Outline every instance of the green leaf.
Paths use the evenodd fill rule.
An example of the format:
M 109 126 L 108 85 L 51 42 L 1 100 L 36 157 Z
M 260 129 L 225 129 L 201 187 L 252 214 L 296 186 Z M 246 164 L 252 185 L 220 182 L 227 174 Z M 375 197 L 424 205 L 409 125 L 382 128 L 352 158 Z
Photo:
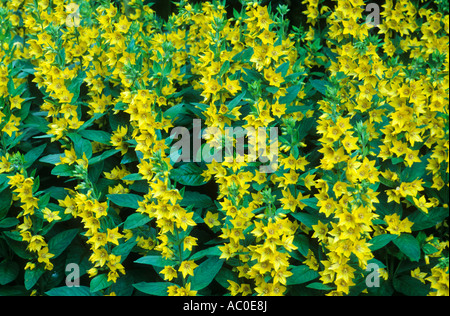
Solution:
M 334 289 L 335 288 L 329 285 L 325 284 L 323 284 L 318 282 L 314 282 L 305 286 L 308 288 L 319 290 L 329 291 Z
M 5 238 L 6 243 L 7 243 L 9 248 L 18 256 L 23 259 L 27 260 L 31 260 L 33 257 L 26 249 L 27 246 L 26 243 L 22 242 L 22 238 L 19 234 L 18 238 L 20 239 L 16 239 L 14 233 L 6 231 L 2 233 L 9 238 Z
M 193 260 L 194 261 L 199 260 L 206 256 L 220 256 L 222 253 L 219 248 L 219 246 L 214 246 L 216 247 L 211 247 L 197 252 L 191 256 L 189 260 Z
M 202 169 L 194 163 L 187 163 L 189 164 L 184 164 L 180 166 L 180 167 L 176 169 L 172 169 L 170 175 L 171 179 L 183 185 L 190 186 L 200 186 L 206 184 L 202 175 L 204 169 Z
M 312 208 L 316 210 L 319 210 L 319 206 L 317 206 L 318 200 L 316 197 L 312 197 L 314 198 L 301 199 L 300 202 L 301 202 L 307 205 L 307 206 Z
M 31 167 L 32 164 L 41 156 L 45 149 L 47 145 L 48 144 L 44 144 L 42 145 L 32 149 L 25 154 L 24 157 L 25 163 L 24 167 L 27 168 Z
M 144 225 L 149 222 L 150 222 L 151 219 L 147 214 L 135 213 L 127 217 L 124 223 L 124 229 L 133 229 Z
M 309 228 L 312 228 L 313 225 L 317 225 L 319 220 L 319 217 L 306 213 L 292 213 L 291 215 L 300 222 L 302 223 Z
M 325 95 L 326 95 L 327 87 L 329 84 L 327 81 L 323 80 L 319 80 L 313 79 L 315 80 L 311 80 L 310 82 L 313 87 L 322 94 Z
M 5 285 L 13 281 L 17 278 L 18 275 L 20 270 L 19 266 L 15 261 L 5 260 L 0 263 L 0 285 Z
M 393 283 L 394 289 L 399 292 L 405 295 L 410 296 L 427 296 L 430 291 L 430 284 L 424 284 L 417 279 L 407 275 L 403 275 L 398 277 L 394 278 Z
M 179 114 L 186 114 L 187 112 L 187 108 L 185 107 L 185 103 L 181 103 L 171 107 L 164 112 L 164 116 L 173 120 L 178 117 L 181 115 Z
M 239 61 L 242 63 L 244 63 L 249 62 L 254 53 L 254 51 L 252 47 L 248 48 L 235 55 L 233 58 L 234 61 Z
M 79 229 L 71 229 L 69 230 L 65 230 L 51 238 L 49 242 L 48 243 L 49 252 L 53 254 L 55 254 L 54 255 L 53 259 L 58 257 L 71 243 L 73 239 L 78 235 Z
M 0 219 L 2 219 L 7 216 L 9 210 L 11 206 L 12 200 L 12 194 L 10 190 L 5 190 L 1 192 L 0 193 Z
M 72 287 L 62 286 L 64 287 L 60 287 L 54 288 L 44 293 L 47 295 L 50 296 L 92 296 L 94 295 L 90 292 L 90 288 L 85 286 L 75 287 L 76 286 Z
M 96 164 L 114 155 L 119 152 L 121 151 L 116 149 L 112 149 L 102 153 L 101 155 L 89 159 L 89 166 L 91 166 Z
M 85 155 L 88 160 L 92 158 L 93 151 L 92 150 L 92 146 L 91 142 L 81 137 L 81 136 L 82 135 L 73 133 L 68 135 L 71 140 L 72 140 L 74 144 L 74 148 L 76 155 L 78 159 L 82 159 L 85 153 Z
M 299 252 L 305 257 L 308 255 L 308 250 L 310 249 L 309 242 L 309 237 L 303 234 L 297 234 L 294 238 L 293 244 L 297 247 Z
M 40 159 L 39 162 L 41 162 L 55 165 L 56 164 L 61 162 L 61 156 L 62 158 L 63 154 L 50 154 L 52 155 L 48 155 Z
M 140 208 L 138 202 L 142 202 L 144 199 L 143 197 L 135 194 L 110 194 L 106 196 L 110 201 L 117 205 L 121 207 L 127 207 L 136 209 Z
M 430 158 L 431 154 L 430 152 L 429 154 L 418 158 L 422 161 L 420 162 L 415 162 L 412 166 L 411 168 L 406 168 L 402 171 L 401 176 L 402 181 L 407 182 L 412 182 L 415 180 L 422 179 L 427 176 L 425 176 L 426 171 L 426 167 L 428 163 L 428 159 Z
M 112 284 L 114 282 L 110 281 L 108 282 L 107 280 L 108 278 L 106 273 L 95 276 L 91 281 L 90 284 L 90 292 L 93 293 L 100 291 L 106 288 Z
M 223 76 L 230 68 L 230 63 L 227 59 L 223 64 L 219 72 L 218 76 L 219 78 Z
M 42 275 L 43 275 L 45 271 L 43 267 L 37 266 L 32 270 L 28 269 L 26 269 L 24 275 L 24 284 L 26 289 L 29 290 L 34 287 L 34 286 Z
M 183 199 L 180 203 L 181 206 L 185 207 L 192 206 L 198 208 L 207 208 L 211 206 L 215 206 L 212 200 L 209 196 L 196 192 L 190 191 L 185 191 Z
M 282 64 L 277 68 L 275 72 L 277 73 L 281 73 L 281 76 L 282 74 L 283 78 L 285 78 L 290 66 L 289 61 L 286 62 Z
M 69 177 L 73 175 L 73 171 L 74 171 L 73 167 L 66 164 L 62 164 L 56 166 L 52 169 L 51 174 L 56 176 Z
M 133 262 L 137 263 L 150 265 L 163 268 L 166 266 L 172 266 L 176 263 L 172 261 L 165 259 L 160 256 L 156 255 L 152 255 L 148 256 L 142 257 L 135 261 Z
M 227 106 L 230 111 L 235 108 L 244 97 L 246 93 L 247 92 L 244 92 L 238 95 L 231 101 L 230 102 Z
M 304 265 L 294 267 L 289 271 L 293 273 L 293 275 L 292 276 L 288 278 L 286 282 L 287 285 L 291 285 L 302 284 L 313 280 L 319 277 L 319 275 L 317 271 L 311 270 L 308 266 Z
M 313 127 L 315 122 L 315 119 L 313 118 L 306 118 L 301 121 L 298 131 L 298 139 L 303 140 L 309 133 Z
M 429 210 L 428 215 L 420 210 L 416 210 L 415 212 L 408 216 L 408 220 L 414 223 L 410 230 L 417 231 L 427 229 L 433 227 L 442 222 L 449 216 L 449 209 L 442 207 L 437 207 Z
M 125 181 L 138 181 L 143 180 L 141 175 L 138 173 L 133 173 L 135 174 L 130 174 L 123 177 L 122 180 Z
M 397 235 L 385 234 L 381 235 L 379 235 L 372 238 L 369 242 L 372 245 L 368 247 L 371 251 L 375 251 L 382 248 L 388 244 L 390 242 L 398 237 Z
M 7 228 L 15 226 L 18 224 L 19 224 L 19 220 L 17 218 L 11 217 L 7 217 L 9 218 L 5 218 L 1 220 L 0 221 L 0 228 Z
M 121 262 L 123 262 L 135 246 L 137 243 L 136 238 L 137 240 L 137 236 L 135 234 L 133 237 L 128 240 L 124 243 L 120 244 L 112 249 L 112 253 L 117 256 L 121 256 Z
M 6 296 L 4 297 L 11 296 L 28 296 L 31 294 L 30 293 L 26 291 L 26 290 L 23 286 L 17 285 L 14 285 L 10 286 L 4 286 L 0 287 L 0 296 Z
M 299 85 L 295 85 L 286 89 L 286 95 L 282 97 L 279 98 L 279 103 L 282 104 L 290 105 L 297 97 L 301 89 L 301 86 Z
M 142 292 L 146 294 L 158 296 L 167 296 L 168 294 L 168 287 L 172 286 L 176 285 L 175 284 L 168 282 L 153 282 L 149 283 L 145 282 L 139 282 L 141 283 L 133 284 L 133 287 Z
M 85 71 L 81 71 L 77 74 L 79 75 L 71 81 L 71 83 L 68 88 L 69 92 L 73 93 L 74 95 L 72 101 L 74 103 L 77 101 L 80 94 L 80 89 L 83 82 L 86 77 L 86 73 Z
M 194 276 L 190 277 L 191 287 L 192 290 L 197 291 L 201 290 L 208 286 L 213 280 L 222 267 L 224 260 L 220 259 L 216 256 L 215 256 L 208 259 L 202 263 L 194 269 Z
M 100 143 L 108 145 L 110 145 L 111 135 L 111 134 L 104 131 L 98 130 L 82 130 L 78 132 L 83 138 Z
M 255 70 L 251 69 L 243 68 L 245 75 L 243 75 L 244 80 L 247 82 L 251 83 L 255 81 L 259 81 L 264 78 L 263 77 L 261 73 Z
M 401 235 L 394 240 L 393 239 L 394 244 L 398 247 L 400 251 L 404 254 L 412 261 L 419 261 L 421 252 L 419 242 L 410 234 L 401 234 Z

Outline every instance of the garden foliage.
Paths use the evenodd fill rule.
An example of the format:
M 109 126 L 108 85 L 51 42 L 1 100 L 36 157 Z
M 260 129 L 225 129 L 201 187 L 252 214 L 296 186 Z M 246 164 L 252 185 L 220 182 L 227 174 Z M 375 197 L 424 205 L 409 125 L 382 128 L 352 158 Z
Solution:
M 180 0 L 177 11 L 165 21 L 140 0 L 124 2 L 73 0 L 1 0 L 0 18 L 0 295 L 445 295 L 449 294 L 448 256 L 449 150 L 448 48 L 449 18 L 447 1 L 387 1 L 378 7 L 381 16 L 370 13 L 364 0 L 291 1 L 291 5 L 303 7 L 301 25 L 289 25 L 288 6 L 266 6 L 254 1 L 241 1 L 243 7 L 228 13 L 225 1 L 195 3 Z M 236 154 L 220 162 L 201 158 L 205 148 L 223 149 L 226 127 L 278 128 L 277 162 L 273 173 L 261 172 L 261 167 L 273 162 L 263 149 L 270 147 L 270 137 L 255 142 L 262 159 L 252 161 Z M 201 142 L 200 150 L 190 152 L 190 160 L 177 161 L 182 152 L 171 150 L 180 137 L 171 132 L 174 127 L 187 127 L 190 143 Z M 195 133 L 194 119 L 201 119 L 201 133 Z M 245 148 L 248 152 L 253 137 L 246 135 Z

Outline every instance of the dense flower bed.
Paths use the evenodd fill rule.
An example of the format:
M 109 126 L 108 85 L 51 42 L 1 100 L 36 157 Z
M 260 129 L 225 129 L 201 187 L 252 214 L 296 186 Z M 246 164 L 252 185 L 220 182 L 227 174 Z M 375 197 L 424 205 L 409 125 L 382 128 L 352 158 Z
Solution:
M 449 18 L 447 1 L 388 1 L 380 6 L 359 0 L 290 2 L 303 8 L 301 25 L 289 25 L 287 5 L 264 6 L 255 1 L 244 1 L 231 17 L 225 2 L 178 3 L 178 9 L 166 22 L 140 0 L 119 4 L 108 1 L 62 0 L 2 0 L 0 10 L 0 295 L 228 295 L 448 295 L 449 130 L 448 75 Z

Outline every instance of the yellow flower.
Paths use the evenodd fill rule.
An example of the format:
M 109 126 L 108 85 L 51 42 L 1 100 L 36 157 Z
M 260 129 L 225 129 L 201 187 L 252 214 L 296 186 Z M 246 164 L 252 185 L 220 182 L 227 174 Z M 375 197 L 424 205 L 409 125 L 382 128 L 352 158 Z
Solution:
M 279 71 L 278 73 L 272 68 L 267 68 L 269 69 L 264 69 L 264 78 L 268 81 L 271 86 L 280 87 L 281 85 L 284 81 L 284 79 L 281 73 Z
M 189 249 L 187 250 L 192 251 L 192 247 L 198 245 L 197 242 L 197 238 L 190 236 L 186 236 L 183 242 L 183 248 L 184 250 Z
M 230 80 L 230 78 L 227 78 L 224 86 L 226 90 L 227 90 L 232 94 L 230 95 L 234 95 L 239 91 L 241 91 L 241 86 L 240 88 L 239 80 Z
M 10 99 L 11 106 L 11 109 L 13 109 L 15 108 L 20 110 L 24 101 L 20 96 L 16 96 Z
M 72 14 L 78 11 L 79 9 L 79 5 L 75 3 L 71 3 L 65 6 L 66 11 L 68 14 Z
M 175 215 L 176 217 L 177 228 L 182 228 L 184 231 L 187 230 L 188 226 L 196 226 L 196 224 L 194 220 L 192 218 L 194 214 L 193 212 L 187 212 L 186 210 L 182 210 Z
M 61 218 L 58 214 L 60 213 L 57 211 L 53 211 L 53 212 L 49 209 L 48 208 L 44 208 L 42 211 L 44 219 L 46 219 L 50 224 L 52 221 L 56 221 L 61 220 Z
M 177 277 L 177 271 L 171 266 L 165 266 L 164 269 L 163 269 L 159 272 L 164 275 L 164 280 L 170 281 L 175 278 Z
M 328 231 L 328 226 L 319 220 L 317 225 L 312 225 L 313 231 L 314 229 L 314 235 L 313 233 L 312 238 L 318 238 L 320 242 L 322 242 L 326 240 Z
M 181 263 L 179 268 L 178 271 L 182 273 L 184 279 L 185 278 L 189 275 L 194 276 L 194 269 L 198 266 L 195 262 L 191 260 L 192 261 L 184 261 Z
M 400 218 L 398 214 L 393 214 L 391 215 L 386 215 L 384 220 L 388 223 L 388 227 L 386 229 L 389 233 L 399 235 L 403 232 L 407 233 L 411 233 L 411 228 L 414 223 L 410 222 L 406 217 L 404 220 L 400 221 Z
M 118 227 L 113 228 L 115 229 L 111 229 L 107 228 L 107 237 L 106 241 L 109 242 L 110 242 L 116 245 L 119 245 L 119 241 L 118 240 L 124 237 L 123 235 L 118 232 Z
M 221 224 L 218 220 L 219 213 L 212 213 L 209 211 L 208 211 L 205 216 L 204 220 L 205 224 L 212 228 L 215 226 L 220 226 Z
M 53 264 L 48 260 L 53 257 L 54 257 L 54 254 L 49 253 L 48 250 L 49 250 L 48 247 L 42 247 L 38 252 L 38 262 L 47 264 L 46 265 L 45 268 L 47 270 L 52 270 L 53 268 Z
M 95 267 L 102 267 L 106 264 L 109 255 L 105 248 L 100 248 L 98 249 L 93 249 L 93 252 L 89 259 L 91 262 L 95 263 Z
M 276 102 L 272 104 L 271 109 L 274 116 L 280 117 L 284 115 L 287 109 L 285 104 L 280 104 L 277 100 Z
M 427 273 L 423 272 L 421 272 L 419 267 L 414 270 L 411 270 L 411 277 L 415 278 L 422 282 L 424 284 L 426 283 L 425 280 L 426 275 L 427 277 Z
M 2 129 L 2 132 L 6 133 L 10 137 L 12 137 L 12 135 L 14 132 L 18 132 L 19 130 L 15 125 L 14 121 L 10 120 Z
M 307 174 L 303 179 L 305 187 L 309 190 L 311 190 L 311 187 L 316 185 L 316 182 L 314 181 L 315 177 L 315 174 Z
M 93 248 L 96 249 L 97 249 L 106 245 L 107 241 L 107 237 L 106 233 L 95 232 L 93 235 L 88 241 L 88 243 L 91 243 Z

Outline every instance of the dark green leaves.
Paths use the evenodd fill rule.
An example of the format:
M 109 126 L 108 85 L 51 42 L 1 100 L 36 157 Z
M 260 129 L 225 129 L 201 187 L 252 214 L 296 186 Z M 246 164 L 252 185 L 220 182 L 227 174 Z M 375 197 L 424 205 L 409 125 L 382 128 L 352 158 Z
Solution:
M 162 268 L 166 266 L 170 266 L 174 265 L 174 262 L 170 260 L 167 260 L 157 255 L 151 255 L 149 256 L 141 257 L 141 258 L 135 261 L 135 263 L 145 264 L 150 265 L 157 267 L 161 267 Z
M 27 168 L 29 168 L 42 154 L 47 146 L 47 144 L 44 144 L 42 145 L 32 149 L 25 154 L 24 157 L 25 163 L 24 167 Z
M 76 287 L 71 287 L 63 286 L 65 287 L 60 287 L 54 288 L 44 293 L 47 295 L 50 296 L 94 296 L 91 292 L 89 287 L 84 286 Z
M 88 140 L 95 141 L 104 144 L 109 145 L 110 143 L 111 138 L 111 134 L 100 130 L 83 130 L 79 131 L 79 133 L 82 137 Z
M 427 214 L 420 210 L 416 210 L 415 212 L 408 216 L 408 220 L 414 223 L 412 227 L 412 231 L 417 231 L 430 228 L 435 226 L 439 223 L 446 219 L 449 215 L 449 209 L 442 207 L 437 207 L 429 210 L 428 214 Z
M 140 282 L 142 283 L 133 284 L 133 287 L 137 289 L 137 290 L 146 294 L 158 296 L 167 296 L 168 287 L 175 285 L 175 284 L 168 282 L 150 282 L 152 283 Z
M 402 234 L 397 238 L 393 240 L 393 243 L 398 247 L 400 251 L 404 254 L 412 261 L 419 261 L 421 251 L 419 243 L 411 234 Z
M 185 191 L 183 199 L 180 203 L 181 206 L 185 207 L 192 206 L 196 208 L 207 208 L 211 206 L 215 206 L 212 200 L 209 196 L 192 191 Z
M 16 262 L 8 260 L 3 260 L 0 264 L 0 285 L 5 285 L 13 281 L 17 278 L 20 269 L 18 264 Z
M 75 151 L 78 159 L 82 159 L 84 155 L 85 155 L 87 159 L 91 158 L 93 153 L 92 149 L 92 145 L 90 141 L 83 138 L 78 134 L 76 134 L 72 133 L 74 134 L 69 134 L 69 136 L 73 142 Z
M 200 186 L 205 184 L 204 179 L 202 175 L 203 171 L 197 164 L 193 163 L 190 163 L 182 165 L 176 169 L 172 169 L 170 175 L 171 179 L 183 185 L 190 186 Z
M 136 209 L 140 207 L 139 206 L 138 202 L 142 201 L 145 199 L 144 198 L 138 195 L 134 194 L 111 194 L 107 195 L 107 197 L 110 201 L 119 206 L 123 207 L 127 207 Z
M 5 190 L 1 192 L 0 193 L 0 219 L 3 219 L 7 214 L 12 202 L 12 194 L 10 190 Z
M 209 285 L 222 267 L 224 261 L 215 256 L 208 259 L 195 268 L 194 272 L 194 276 L 189 278 L 191 285 L 191 290 L 198 291 L 203 289 Z
M 397 235 L 385 234 L 381 234 L 383 235 L 379 235 L 372 238 L 369 242 L 372 245 L 368 247 L 370 248 L 370 250 L 374 251 L 382 248 L 388 244 L 390 242 L 398 237 Z
M 48 243 L 49 251 L 50 253 L 54 254 L 54 258 L 57 258 L 71 243 L 74 238 L 75 238 L 79 231 L 79 229 L 69 229 L 71 230 L 66 230 L 56 235 L 52 238 L 50 240 Z
M 313 87 L 322 94 L 325 95 L 326 95 L 327 91 L 327 86 L 329 85 L 327 81 L 323 80 L 311 80 L 310 82 Z
M 29 269 L 25 270 L 24 277 L 24 284 L 26 289 L 29 290 L 33 288 L 34 286 L 45 272 L 44 268 L 42 266 L 38 266 L 34 268 L 36 269 Z
M 319 275 L 317 271 L 311 270 L 308 266 L 304 265 L 300 266 L 294 267 L 289 271 L 294 274 L 293 275 L 287 279 L 287 285 L 291 285 L 302 284 L 313 280 L 319 277 Z
M 96 276 L 91 280 L 90 285 L 90 292 L 93 293 L 100 291 L 106 288 L 112 284 L 114 283 L 111 281 L 108 282 L 107 278 L 108 280 L 107 274 L 101 274 Z
M 136 213 L 129 216 L 124 223 L 124 229 L 133 229 L 141 226 L 146 224 L 147 223 L 151 220 L 149 216 L 146 214 L 145 214 Z
M 296 99 L 301 89 L 301 86 L 299 85 L 295 85 L 288 88 L 287 87 L 287 92 L 285 96 L 281 97 L 280 96 L 279 102 L 280 104 L 284 104 L 289 105 Z
M 51 174 L 56 176 L 69 177 L 73 175 L 74 169 L 73 167 L 66 164 L 62 164 L 56 166 L 52 169 Z
M 230 102 L 227 106 L 230 111 L 236 107 L 243 98 L 245 96 L 246 92 L 244 92 L 238 95 L 231 101 Z
M 410 296 L 427 296 L 430 291 L 430 284 L 424 284 L 419 280 L 407 275 L 403 275 L 398 277 L 394 278 L 393 283 L 394 289 L 399 292 L 405 295 Z

